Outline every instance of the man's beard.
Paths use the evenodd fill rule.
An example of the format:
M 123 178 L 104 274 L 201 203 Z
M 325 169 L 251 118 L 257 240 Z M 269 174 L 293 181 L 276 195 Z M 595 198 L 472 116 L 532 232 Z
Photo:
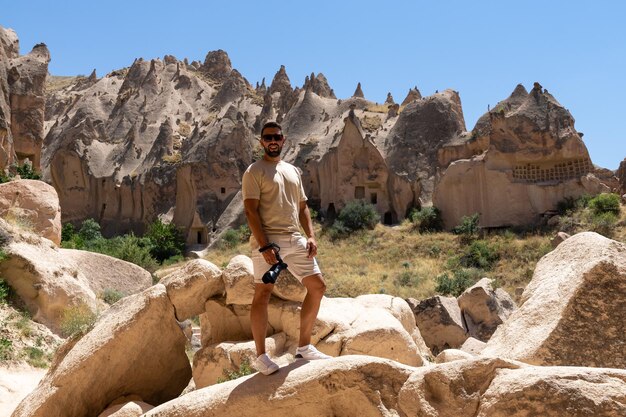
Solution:
M 282 150 L 282 147 L 278 147 L 278 149 L 276 150 L 270 150 L 269 147 L 268 148 L 264 148 L 266 155 L 270 157 L 276 157 L 280 155 Z

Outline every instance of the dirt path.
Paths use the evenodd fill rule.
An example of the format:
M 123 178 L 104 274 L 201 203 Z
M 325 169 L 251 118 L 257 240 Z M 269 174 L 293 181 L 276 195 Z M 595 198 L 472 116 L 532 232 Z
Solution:
M 20 366 L 0 367 L 0 417 L 9 417 L 22 399 L 34 389 L 46 373 L 45 369 L 34 368 L 27 365 L 18 365 Z

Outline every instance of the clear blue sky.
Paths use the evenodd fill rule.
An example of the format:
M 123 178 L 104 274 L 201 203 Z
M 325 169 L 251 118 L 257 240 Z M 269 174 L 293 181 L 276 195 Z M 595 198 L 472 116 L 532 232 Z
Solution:
M 20 39 L 22 53 L 27 53 L 38 42 L 46 42 L 51 52 L 50 73 L 54 75 L 88 74 L 95 68 L 99 76 L 131 64 L 136 57 L 153 58 L 168 55 L 202 61 L 208 51 L 219 49 L 227 51 L 234 66 L 253 84 L 264 77 L 269 82 L 281 64 L 285 65 L 293 85 L 302 85 L 306 74 L 323 72 L 339 98 L 350 97 L 360 80 L 367 99 L 382 102 L 389 91 L 400 102 L 410 87 L 417 86 L 424 96 L 449 87 L 460 92 L 467 126 L 469 130 L 488 107 L 507 97 L 520 81 L 530 90 L 534 81 L 539 81 L 572 113 L 595 164 L 615 170 L 626 155 L 626 134 L 624 130 L 626 85 L 626 1 L 466 1 L 325 1 L 135 1 L 131 0 L 83 1 L 0 0 L 0 25 L 15 29 Z

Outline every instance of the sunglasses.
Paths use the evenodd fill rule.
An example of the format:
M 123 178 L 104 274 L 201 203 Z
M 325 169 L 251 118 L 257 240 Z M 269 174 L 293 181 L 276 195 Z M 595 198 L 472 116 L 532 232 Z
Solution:
M 270 142 L 274 141 L 279 142 L 283 140 L 284 136 L 281 134 L 267 134 L 262 136 L 262 140 L 265 142 Z

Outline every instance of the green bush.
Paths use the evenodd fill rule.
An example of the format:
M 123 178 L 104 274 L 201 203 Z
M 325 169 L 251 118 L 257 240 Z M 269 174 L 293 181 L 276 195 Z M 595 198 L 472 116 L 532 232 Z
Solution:
M 619 216 L 620 212 L 620 198 L 617 194 L 607 193 L 602 193 L 592 198 L 589 202 L 589 206 L 595 215 L 601 215 L 606 213 L 610 213 L 616 215 L 614 216 Z
M 13 350 L 12 341 L 5 337 L 0 337 L 0 361 L 4 361 L 12 359 L 13 355 Z
M 603 235 L 607 237 L 612 237 L 615 227 L 618 221 L 617 215 L 611 212 L 605 212 L 591 216 L 590 223 L 590 230 L 598 233 Z
M 81 335 L 86 333 L 91 329 L 95 322 L 97 317 L 86 305 L 80 303 L 80 305 L 69 307 L 63 313 L 60 324 L 61 334 L 65 337 L 71 337 L 75 335 Z
M 347 228 L 353 231 L 364 229 L 373 229 L 380 220 L 380 216 L 375 206 L 362 200 L 353 200 L 346 204 L 346 205 L 340 212 L 337 219 Z
M 181 231 L 172 223 L 163 223 L 159 218 L 156 221 L 149 225 L 148 230 L 144 237 L 148 238 L 152 244 L 150 252 L 153 258 L 154 258 L 161 263 L 168 258 L 182 255 L 185 248 L 185 239 Z
M 453 233 L 461 236 L 464 240 L 469 241 L 477 236 L 479 228 L 478 226 L 479 220 L 479 213 L 475 213 L 470 216 L 463 216 L 461 220 L 461 224 L 453 228 Z
M 111 305 L 115 303 L 126 296 L 123 292 L 114 289 L 108 288 L 107 288 L 103 291 L 102 295 L 102 299 L 108 304 Z
M 0 278 L 0 305 L 5 304 L 7 303 L 9 296 L 11 292 L 11 288 L 8 284 L 4 279 Z
M 46 368 L 48 364 L 45 359 L 45 354 L 43 350 L 37 347 L 27 347 L 25 350 L 27 362 L 31 365 L 38 368 Z
M 250 365 L 249 361 L 245 358 L 241 363 L 238 370 L 234 371 L 224 369 L 223 372 L 224 377 L 220 377 L 217 379 L 217 383 L 221 383 L 236 379 L 254 373 L 255 371 Z
M 443 223 L 440 210 L 435 207 L 424 207 L 418 211 L 413 211 L 410 215 L 410 219 L 416 226 L 421 233 L 430 232 L 435 232 L 443 230 Z
M 120 237 L 120 236 L 109 239 L 99 239 L 95 241 L 93 246 L 86 246 L 87 249 L 109 255 L 135 264 L 151 272 L 158 268 L 158 262 L 151 256 L 152 244 L 151 239 L 138 237 L 131 233 Z
M 74 225 L 71 223 L 67 223 L 63 225 L 62 229 L 61 238 L 62 242 L 67 242 L 71 241 L 74 236 L 75 236 L 76 232 Z
M 229 229 L 224 232 L 220 238 L 220 246 L 223 248 L 234 248 L 240 244 L 248 241 L 251 235 L 251 231 L 248 226 L 249 225 L 245 224 L 236 229 Z
M 446 273 L 440 275 L 435 278 L 436 284 L 435 291 L 443 295 L 449 295 L 457 297 L 463 293 L 466 289 L 470 287 L 476 282 L 477 282 L 480 276 L 480 271 L 469 269 L 459 269 L 454 271 L 452 278 Z
M 470 243 L 465 249 L 463 254 L 460 258 L 460 264 L 465 267 L 470 268 L 475 268 L 487 270 L 491 269 L 498 260 L 499 259 L 499 255 L 494 247 L 483 240 L 477 240 Z
M 16 166 L 16 170 L 19 175 L 22 179 L 27 179 L 40 180 L 41 176 L 33 170 L 32 164 L 26 163 L 24 163 L 24 164 Z
M 82 224 L 81 228 L 78 234 L 84 241 L 91 241 L 102 238 L 101 232 L 101 228 L 98 222 L 93 219 L 86 219 Z
M 331 227 L 329 227 L 326 231 L 328 235 L 331 240 L 335 240 L 346 237 L 350 234 L 351 231 L 352 230 L 345 226 L 343 222 L 339 220 L 335 220 Z

